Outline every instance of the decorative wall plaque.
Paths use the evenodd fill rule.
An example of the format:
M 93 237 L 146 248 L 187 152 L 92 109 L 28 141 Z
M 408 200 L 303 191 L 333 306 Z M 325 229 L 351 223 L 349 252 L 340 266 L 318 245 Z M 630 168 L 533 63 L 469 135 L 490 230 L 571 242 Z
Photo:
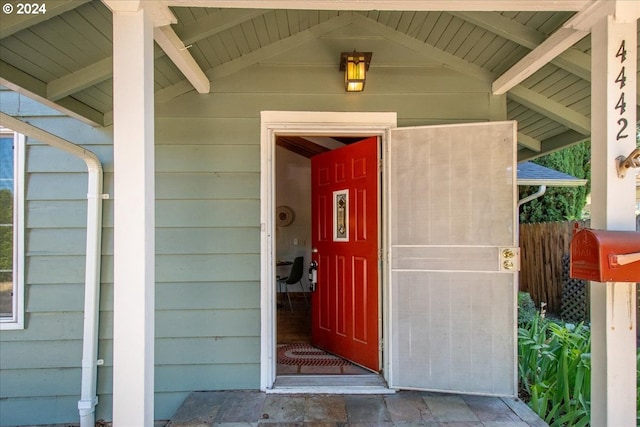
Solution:
M 288 206 L 281 205 L 277 207 L 276 212 L 276 224 L 281 227 L 284 227 L 289 225 L 294 221 L 295 215 L 292 209 Z

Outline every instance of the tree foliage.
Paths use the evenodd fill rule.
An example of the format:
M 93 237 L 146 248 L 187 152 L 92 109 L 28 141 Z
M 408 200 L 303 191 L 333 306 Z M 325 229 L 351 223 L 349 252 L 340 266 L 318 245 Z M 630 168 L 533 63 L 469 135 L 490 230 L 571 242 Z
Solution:
M 579 187 L 548 187 L 546 193 L 541 197 L 522 205 L 520 212 L 520 223 L 529 223 L 562 221 L 582 218 L 582 212 L 586 203 L 586 198 L 590 191 L 590 140 L 533 160 L 534 163 L 569 174 L 580 179 L 588 179 L 587 185 Z M 523 186 L 519 190 L 519 198 L 521 199 L 537 191 L 539 187 Z

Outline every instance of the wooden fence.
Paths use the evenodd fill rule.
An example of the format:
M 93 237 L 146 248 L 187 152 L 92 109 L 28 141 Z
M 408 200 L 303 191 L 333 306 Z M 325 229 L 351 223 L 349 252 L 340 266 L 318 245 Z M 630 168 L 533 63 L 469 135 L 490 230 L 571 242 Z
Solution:
M 529 292 L 539 309 L 541 302 L 546 302 L 548 312 L 559 314 L 561 309 L 563 274 L 562 255 L 569 253 L 571 239 L 576 221 L 530 224 L 520 224 L 521 267 L 519 287 L 520 291 Z M 576 222 L 582 227 L 589 226 L 583 221 Z

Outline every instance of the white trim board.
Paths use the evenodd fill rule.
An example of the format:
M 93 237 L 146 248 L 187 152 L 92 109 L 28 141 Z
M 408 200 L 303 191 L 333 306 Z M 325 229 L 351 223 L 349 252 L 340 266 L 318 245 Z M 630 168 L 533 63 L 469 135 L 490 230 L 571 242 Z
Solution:
M 332 135 L 351 136 L 380 136 L 384 146 L 391 129 L 397 127 L 397 114 L 392 112 L 355 113 L 351 112 L 324 112 L 262 111 L 261 116 L 261 220 L 261 351 L 261 363 L 260 390 L 265 391 L 271 389 L 276 379 L 276 346 L 275 261 L 275 140 L 277 135 L 297 135 L 320 136 Z M 383 371 L 387 372 L 386 356 L 383 361 Z M 388 312 L 383 298 L 383 314 Z M 386 328 L 383 324 L 382 335 L 387 336 Z M 384 296 L 386 283 L 383 278 L 382 284 Z

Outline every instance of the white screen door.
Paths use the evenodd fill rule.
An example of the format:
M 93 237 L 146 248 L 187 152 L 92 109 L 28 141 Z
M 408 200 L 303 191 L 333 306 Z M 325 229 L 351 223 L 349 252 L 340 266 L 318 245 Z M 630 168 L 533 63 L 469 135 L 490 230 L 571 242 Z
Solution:
M 390 306 L 391 345 L 389 382 L 391 387 L 495 395 L 516 396 L 516 304 L 518 259 L 516 213 L 515 122 L 492 122 L 488 123 L 392 129 L 391 133 L 389 178 Z

